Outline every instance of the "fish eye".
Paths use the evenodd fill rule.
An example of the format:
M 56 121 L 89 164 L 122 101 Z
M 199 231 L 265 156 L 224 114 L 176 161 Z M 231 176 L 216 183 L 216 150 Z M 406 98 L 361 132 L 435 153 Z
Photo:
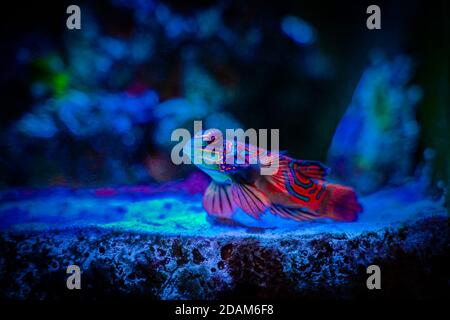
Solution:
M 204 139 L 202 139 L 202 146 L 205 147 L 209 145 L 213 142 L 214 142 L 216 138 L 215 135 L 208 134 L 207 136 L 206 134 Z

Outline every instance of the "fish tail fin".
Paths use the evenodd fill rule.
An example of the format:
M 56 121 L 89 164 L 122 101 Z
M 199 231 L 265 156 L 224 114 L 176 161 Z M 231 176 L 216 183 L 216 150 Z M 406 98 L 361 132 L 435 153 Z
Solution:
M 326 187 L 325 193 L 322 200 L 321 207 L 321 212 L 324 217 L 330 218 L 334 220 L 341 221 L 355 221 L 358 215 L 362 210 L 362 206 L 358 201 L 357 196 L 355 192 L 352 188 L 336 184 L 327 184 Z

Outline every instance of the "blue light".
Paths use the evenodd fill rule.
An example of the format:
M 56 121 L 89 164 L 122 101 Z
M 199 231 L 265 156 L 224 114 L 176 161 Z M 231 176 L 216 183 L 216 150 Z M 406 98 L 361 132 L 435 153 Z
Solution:
M 293 16 L 287 16 L 282 20 L 281 27 L 284 33 L 290 38 L 296 42 L 302 45 L 308 45 L 314 42 L 315 38 L 315 33 L 312 27 L 308 23 L 303 20 Z
M 58 130 L 52 118 L 45 114 L 40 114 L 36 115 L 30 114 L 26 114 L 22 120 L 18 122 L 18 126 L 19 130 L 23 132 L 39 138 L 52 138 L 56 134 Z

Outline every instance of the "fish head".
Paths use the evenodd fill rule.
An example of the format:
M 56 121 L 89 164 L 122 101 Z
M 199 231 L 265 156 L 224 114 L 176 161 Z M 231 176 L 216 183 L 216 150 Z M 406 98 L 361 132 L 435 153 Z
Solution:
M 216 129 L 210 129 L 204 132 L 197 132 L 194 136 L 183 148 L 184 153 L 188 155 L 191 161 L 199 168 L 209 174 L 212 171 L 220 171 L 220 166 L 224 160 L 224 146 L 222 133 Z

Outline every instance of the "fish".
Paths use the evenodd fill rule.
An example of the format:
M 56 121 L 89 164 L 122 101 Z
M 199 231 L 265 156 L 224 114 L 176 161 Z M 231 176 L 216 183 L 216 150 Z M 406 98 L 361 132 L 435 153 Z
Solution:
M 224 221 L 233 219 L 233 215 L 238 209 L 242 209 L 248 215 L 258 220 L 267 212 L 280 217 L 297 221 L 305 221 L 319 219 L 329 219 L 346 222 L 355 221 L 362 210 L 355 191 L 351 187 L 329 182 L 325 179 L 331 170 L 319 161 L 299 160 L 290 157 L 283 153 L 272 153 L 262 148 L 238 141 L 232 141 L 224 140 L 222 146 L 209 147 L 216 141 L 222 141 L 222 135 L 219 130 L 211 129 L 204 132 L 195 134 L 193 139 L 185 146 L 184 150 L 189 156 L 197 167 L 211 177 L 211 181 L 203 196 L 203 205 L 208 215 Z M 261 168 L 272 166 L 277 163 L 277 170 L 271 175 L 261 175 Z M 228 156 L 235 158 L 234 164 L 227 160 Z

